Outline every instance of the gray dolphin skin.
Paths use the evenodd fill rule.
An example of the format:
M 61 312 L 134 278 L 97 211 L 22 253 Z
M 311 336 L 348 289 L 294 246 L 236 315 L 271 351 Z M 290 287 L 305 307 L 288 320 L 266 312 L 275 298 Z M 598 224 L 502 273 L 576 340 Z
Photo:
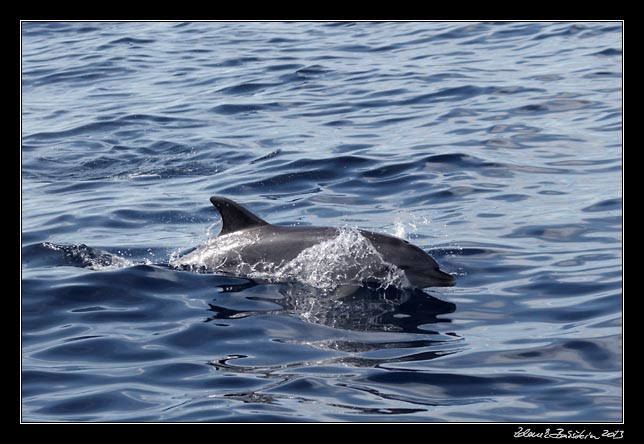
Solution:
M 328 227 L 302 226 L 280 226 L 270 224 L 230 199 L 213 195 L 210 200 L 222 216 L 222 228 L 214 243 L 200 247 L 175 261 L 175 265 L 199 263 L 219 272 L 253 277 L 254 272 L 267 270 L 274 272 L 289 268 L 301 272 L 308 257 L 315 262 L 319 255 L 315 247 L 338 238 L 343 229 Z M 363 244 L 366 238 L 367 250 L 349 247 L 343 252 L 346 256 L 343 271 L 350 271 L 355 280 L 368 281 L 390 275 L 392 269 L 404 275 L 408 283 L 417 288 L 455 285 L 455 278 L 439 269 L 437 262 L 421 249 L 405 240 L 392 236 L 358 229 L 353 231 L 357 243 Z

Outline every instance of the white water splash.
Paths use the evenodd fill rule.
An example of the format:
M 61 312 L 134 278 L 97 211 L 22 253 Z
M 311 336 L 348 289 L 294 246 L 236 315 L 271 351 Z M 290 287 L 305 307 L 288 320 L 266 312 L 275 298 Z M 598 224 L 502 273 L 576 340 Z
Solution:
M 404 217 L 398 217 L 394 220 L 393 225 L 392 235 L 400 238 L 410 240 L 417 234 L 419 226 L 423 225 L 427 226 L 432 222 L 426 217 L 417 215 L 413 213 L 409 213 Z
M 408 232 L 406 224 L 403 223 L 400 219 L 396 219 L 394 222 L 393 227 L 393 231 L 392 235 L 393 235 L 402 239 L 408 239 Z
M 341 228 L 337 237 L 322 242 L 304 250 L 294 259 L 276 269 L 275 275 L 277 279 L 286 280 L 294 279 L 316 288 L 332 290 L 339 286 L 359 282 L 375 281 L 384 287 L 403 284 L 405 279 L 404 273 L 394 265 L 389 263 L 380 255 L 369 241 L 356 228 Z
M 193 251 L 183 256 L 175 256 L 170 258 L 169 264 L 171 267 L 187 269 L 192 271 L 213 272 L 237 266 L 241 268 L 245 265 L 252 265 L 250 264 L 245 264 L 241 256 L 241 252 L 244 248 L 258 241 L 258 235 L 252 236 L 245 232 L 241 233 L 231 233 L 213 238 L 209 238 L 207 242 Z
M 182 257 L 178 257 L 170 259 L 170 266 L 201 272 L 218 272 L 272 282 L 298 282 L 324 290 L 333 290 L 342 285 L 369 282 L 374 282 L 385 288 L 389 286 L 402 286 L 407 283 L 404 272 L 386 261 L 367 239 L 355 228 L 340 228 L 336 237 L 323 240 L 316 244 L 303 250 L 294 258 L 288 261 L 272 261 L 264 259 L 251 263 L 244 259 L 243 249 L 259 241 L 259 235 L 250 236 L 248 232 L 227 234 L 210 240 L 204 245 Z
M 151 264 L 151 260 L 145 259 L 144 261 L 134 262 L 127 259 L 121 256 L 89 247 L 83 244 L 77 245 L 61 245 L 45 242 L 43 246 L 52 250 L 61 252 L 66 260 L 69 264 L 98 271 L 102 271 L 118 269 L 133 266 L 139 264 Z

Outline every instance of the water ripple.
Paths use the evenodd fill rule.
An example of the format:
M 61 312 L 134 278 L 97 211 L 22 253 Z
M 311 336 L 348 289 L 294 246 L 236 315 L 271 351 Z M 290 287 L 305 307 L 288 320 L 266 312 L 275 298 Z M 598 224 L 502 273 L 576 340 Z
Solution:
M 622 331 L 623 289 L 622 23 L 608 22 L 22 22 L 22 36 L 22 250 L 22 421 L 170 422 L 401 421 L 603 422 L 623 420 Z M 368 229 L 402 236 L 427 251 L 458 280 L 457 287 L 424 291 L 343 287 L 331 295 L 306 286 L 256 283 L 243 279 L 169 269 L 171 259 L 214 238 L 222 222 L 207 197 L 224 193 L 275 223 Z

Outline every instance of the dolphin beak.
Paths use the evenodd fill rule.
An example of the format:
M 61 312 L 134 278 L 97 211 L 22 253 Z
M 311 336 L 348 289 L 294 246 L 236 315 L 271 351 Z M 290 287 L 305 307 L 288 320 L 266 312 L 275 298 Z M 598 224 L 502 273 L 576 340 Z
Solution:
M 456 282 L 455 277 L 436 268 L 437 269 L 431 269 L 424 272 L 412 272 L 406 271 L 405 273 L 409 282 L 419 288 L 434 287 L 449 287 L 454 286 Z
M 438 272 L 441 280 L 441 285 L 444 286 L 454 286 L 456 282 L 455 277 L 449 274 L 439 270 Z

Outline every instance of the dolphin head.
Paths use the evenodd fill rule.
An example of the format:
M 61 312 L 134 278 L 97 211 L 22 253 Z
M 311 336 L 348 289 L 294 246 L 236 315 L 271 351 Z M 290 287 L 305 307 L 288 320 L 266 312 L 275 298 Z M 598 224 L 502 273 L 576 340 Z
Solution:
M 363 235 L 367 238 L 382 256 L 384 260 L 394 265 L 405 273 L 406 278 L 412 286 L 419 288 L 442 286 L 455 286 L 455 277 L 440 270 L 438 263 L 429 255 L 421 249 L 405 240 L 392 236 L 360 230 Z

